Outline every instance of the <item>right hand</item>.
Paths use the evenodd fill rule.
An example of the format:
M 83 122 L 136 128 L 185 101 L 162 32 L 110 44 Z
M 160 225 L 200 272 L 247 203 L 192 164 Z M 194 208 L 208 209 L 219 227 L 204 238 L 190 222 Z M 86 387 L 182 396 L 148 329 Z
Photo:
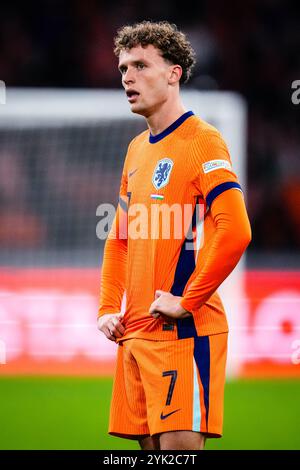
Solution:
M 105 334 L 108 339 L 115 342 L 117 338 L 121 338 L 125 333 L 125 329 L 122 323 L 122 321 L 124 314 L 122 313 L 114 313 L 112 314 L 105 314 L 98 318 L 98 329 Z

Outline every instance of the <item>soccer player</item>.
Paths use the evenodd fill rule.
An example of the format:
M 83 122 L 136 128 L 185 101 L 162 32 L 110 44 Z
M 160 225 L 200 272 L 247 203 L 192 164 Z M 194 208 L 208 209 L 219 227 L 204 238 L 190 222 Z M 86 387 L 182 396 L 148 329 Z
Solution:
M 185 35 L 168 22 L 144 22 L 120 29 L 115 39 L 115 52 L 118 58 L 122 82 L 132 112 L 145 116 L 148 129 L 130 142 L 124 164 L 117 213 L 105 246 L 102 274 L 98 328 L 109 340 L 118 342 L 117 363 L 110 414 L 109 434 L 138 440 L 142 449 L 173 449 L 192 450 L 203 449 L 206 437 L 218 437 L 222 435 L 224 390 L 228 327 L 224 309 L 216 290 L 236 265 L 251 239 L 251 231 L 241 189 L 233 169 L 227 147 L 218 131 L 213 127 L 185 109 L 180 98 L 180 85 L 189 79 L 194 62 L 194 52 Z M 188 223 L 184 225 L 181 237 L 176 233 L 179 218 L 168 236 L 164 233 L 166 221 L 165 207 L 174 208 L 174 204 L 182 210 L 191 207 Z M 196 238 L 190 239 L 190 232 L 195 233 L 195 225 L 202 206 L 204 214 L 202 241 L 200 248 Z M 127 291 L 125 315 L 120 313 L 123 291 Z

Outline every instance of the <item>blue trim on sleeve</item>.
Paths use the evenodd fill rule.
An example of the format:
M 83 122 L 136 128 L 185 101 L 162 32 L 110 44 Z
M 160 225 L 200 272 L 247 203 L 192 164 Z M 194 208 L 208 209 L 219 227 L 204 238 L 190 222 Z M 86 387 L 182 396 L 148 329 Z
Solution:
M 236 188 L 242 191 L 240 184 L 236 182 L 226 182 L 220 184 L 211 190 L 208 194 L 206 198 L 206 203 L 208 208 L 210 207 L 215 198 L 225 191 L 232 188 Z
M 152 145 L 153 144 L 161 140 L 165 137 L 171 133 L 176 129 L 188 118 L 195 114 L 191 111 L 188 111 L 181 116 L 173 123 L 163 131 L 160 133 L 154 136 L 150 133 L 149 137 L 149 141 Z

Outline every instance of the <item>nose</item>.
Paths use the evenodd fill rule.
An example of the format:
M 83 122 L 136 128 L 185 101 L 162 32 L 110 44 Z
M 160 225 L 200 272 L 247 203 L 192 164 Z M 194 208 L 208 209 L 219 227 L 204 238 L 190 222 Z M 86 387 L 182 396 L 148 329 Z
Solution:
M 134 75 L 134 71 L 128 67 L 126 71 L 123 76 L 123 80 L 124 84 L 129 85 L 127 84 L 134 83 L 135 79 Z

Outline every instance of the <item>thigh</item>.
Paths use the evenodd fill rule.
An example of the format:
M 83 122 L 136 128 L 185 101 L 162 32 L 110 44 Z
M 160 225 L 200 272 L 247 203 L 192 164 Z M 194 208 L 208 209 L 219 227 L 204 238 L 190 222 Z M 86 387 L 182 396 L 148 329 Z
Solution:
M 142 450 L 160 450 L 160 446 L 159 437 L 157 436 L 145 436 L 141 438 L 140 437 L 139 442 L 140 446 Z
M 171 432 L 162 433 L 159 438 L 160 446 L 160 450 L 203 450 L 205 445 L 206 437 L 204 434 L 198 432 L 188 431 L 173 431 Z
M 198 337 L 172 341 L 155 341 L 135 340 L 134 352 L 138 365 L 146 397 L 147 407 L 147 420 L 151 435 L 159 434 L 174 431 L 189 431 L 197 433 L 202 433 L 209 437 L 218 437 L 222 436 L 223 416 L 223 407 L 227 345 L 227 333 L 215 335 Z
M 109 429 L 110 434 L 132 439 L 136 439 L 140 440 L 143 436 L 149 436 L 150 433 L 147 421 L 146 399 L 138 367 L 135 359 L 131 352 L 131 340 L 126 340 L 118 346 L 117 360 L 112 397 L 111 403 Z
M 192 430 L 193 414 L 193 351 L 194 345 L 193 338 L 171 341 L 155 341 L 135 340 L 134 354 L 137 360 L 146 397 L 147 407 L 147 419 L 151 435 L 159 434 L 163 432 L 178 430 Z

